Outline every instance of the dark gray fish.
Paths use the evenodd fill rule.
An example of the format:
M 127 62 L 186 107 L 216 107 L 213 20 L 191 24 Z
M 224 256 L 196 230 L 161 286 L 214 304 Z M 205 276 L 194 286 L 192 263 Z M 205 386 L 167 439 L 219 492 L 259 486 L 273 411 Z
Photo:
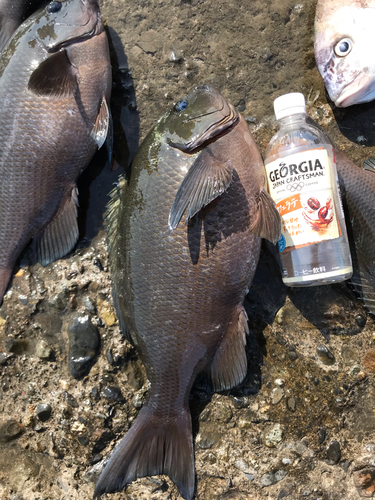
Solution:
M 145 365 L 151 388 L 148 398 L 131 428 L 113 453 L 96 486 L 95 496 L 119 490 L 138 477 L 166 473 L 176 484 L 184 498 L 191 499 L 194 493 L 194 458 L 191 421 L 188 402 L 190 390 L 198 372 L 206 370 L 210 373 L 215 391 L 227 389 L 242 382 L 247 370 L 247 360 L 244 346 L 248 329 L 246 313 L 242 305 L 253 278 L 259 256 L 261 236 L 276 242 L 280 233 L 280 217 L 273 202 L 265 190 L 266 180 L 261 156 L 244 120 L 219 92 L 208 86 L 196 88 L 165 115 L 146 137 L 134 159 L 129 183 L 122 178 L 113 193 L 107 217 L 109 246 L 114 300 L 122 330 L 135 344 Z
M 66 0 L 61 2 L 53 2 L 24 22 L 11 39 L 0 59 L 0 302 L 4 294 L 15 263 L 22 250 L 33 237 L 38 260 L 45 265 L 64 255 L 73 248 L 78 238 L 77 211 L 76 178 L 86 167 L 97 150 L 104 143 L 110 120 L 108 107 L 111 85 L 111 71 L 107 38 L 102 23 L 97 0 Z
M 0 0 L 0 54 L 13 34 L 20 25 L 26 19 L 38 9 L 47 3 L 45 0 Z

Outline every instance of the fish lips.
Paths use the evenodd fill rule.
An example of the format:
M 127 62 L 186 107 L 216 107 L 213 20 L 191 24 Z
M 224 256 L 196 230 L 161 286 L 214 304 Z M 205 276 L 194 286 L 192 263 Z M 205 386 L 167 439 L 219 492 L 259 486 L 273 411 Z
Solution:
M 196 121 L 199 122 L 199 128 L 205 131 L 202 133 L 193 134 L 191 140 L 185 143 L 169 141 L 169 145 L 184 152 L 191 153 L 213 138 L 219 135 L 236 124 L 239 119 L 239 114 L 233 106 L 221 97 L 221 107 L 212 112 L 194 116 L 189 118 L 186 122 Z M 212 116 L 217 112 L 218 116 L 217 120 L 212 120 Z M 205 121 L 207 121 L 207 127 L 203 126 Z
M 370 101 L 374 99 L 375 95 L 375 86 L 374 77 L 368 74 L 360 73 L 357 77 L 342 89 L 338 97 L 334 100 L 336 107 L 346 107 L 350 106 L 354 104 L 365 103 Z

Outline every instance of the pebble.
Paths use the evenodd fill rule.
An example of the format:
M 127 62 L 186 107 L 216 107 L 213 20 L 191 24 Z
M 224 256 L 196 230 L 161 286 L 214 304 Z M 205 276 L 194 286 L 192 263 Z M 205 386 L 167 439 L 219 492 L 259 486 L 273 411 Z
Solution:
M 337 441 L 331 441 L 328 446 L 326 454 L 327 458 L 326 463 L 329 465 L 336 465 L 340 460 L 341 456 L 341 452 L 340 443 Z
M 68 393 L 69 392 L 64 392 L 63 395 L 66 402 L 69 406 L 73 408 L 77 408 L 79 407 L 78 403 L 72 394 Z
M 45 404 L 39 403 L 36 410 L 36 413 L 40 421 L 44 422 L 48 420 L 51 416 L 52 408 L 49 404 Z
M 371 373 L 375 373 L 375 349 L 369 349 L 363 357 L 362 359 L 362 363 L 366 370 Z
M 5 352 L 0 352 L 0 366 L 5 366 L 7 364 L 8 360 L 12 358 L 14 356 L 13 354 L 9 354 Z
M 8 419 L 0 421 L 0 443 L 6 443 L 11 441 L 15 439 L 20 436 L 24 429 L 24 426 L 15 420 L 13 419 Z
M 98 311 L 102 319 L 107 326 L 113 326 L 116 322 L 117 320 L 114 308 L 113 307 L 109 302 L 98 299 L 97 304 Z
M 350 464 L 349 460 L 344 460 L 339 463 L 341 464 L 339 464 L 342 469 L 346 472 L 348 471 Z
M 299 441 L 294 443 L 293 450 L 297 455 L 302 456 L 305 452 L 307 449 L 307 445 L 303 441 Z
M 267 473 L 262 476 L 260 480 L 261 484 L 265 487 L 273 485 L 284 479 L 287 476 L 288 472 L 284 470 L 280 469 L 272 472 Z
M 122 399 L 122 396 L 120 388 L 116 386 L 108 386 L 106 387 L 105 387 L 101 393 L 101 394 L 105 399 L 110 400 L 115 400 Z
M 180 53 L 173 50 L 172 50 L 169 55 L 169 61 L 175 63 L 181 63 L 183 60 L 183 58 L 181 54 Z
M 289 397 L 287 401 L 287 406 L 290 411 L 294 412 L 296 409 L 296 399 L 293 397 Z
M 90 299 L 92 298 L 86 297 L 84 301 L 84 305 L 87 311 L 95 315 L 96 309 L 94 302 Z
M 74 378 L 79 379 L 86 375 L 89 371 L 97 354 L 100 349 L 100 338 L 98 330 L 96 326 L 92 324 L 90 317 L 87 315 L 77 315 L 74 318 L 69 329 L 69 339 L 70 343 L 69 360 L 69 368 Z
M 316 351 L 319 358 L 322 363 L 328 366 L 332 366 L 335 362 L 335 358 L 331 351 L 323 344 L 321 344 L 317 346 Z
M 59 382 L 60 385 L 63 390 L 65 391 L 69 389 L 69 382 L 66 381 L 62 379 L 60 379 Z
M 375 493 L 375 467 L 367 466 L 360 470 L 353 473 L 353 481 L 356 488 L 360 496 L 366 498 L 373 498 Z
M 273 405 L 275 405 L 279 403 L 283 397 L 284 395 L 284 390 L 280 387 L 276 387 L 278 388 L 274 388 L 271 394 L 271 401 Z
M 325 441 L 326 437 L 326 430 L 327 429 L 323 428 L 318 431 L 318 440 L 319 444 L 321 444 Z
M 53 354 L 53 350 L 51 346 L 49 346 L 45 340 L 42 340 L 38 342 L 38 343 L 35 350 L 35 355 L 42 360 L 50 360 Z
M 265 437 L 265 445 L 268 447 L 274 447 L 279 443 L 282 441 L 283 431 L 280 425 L 281 424 L 276 424 Z

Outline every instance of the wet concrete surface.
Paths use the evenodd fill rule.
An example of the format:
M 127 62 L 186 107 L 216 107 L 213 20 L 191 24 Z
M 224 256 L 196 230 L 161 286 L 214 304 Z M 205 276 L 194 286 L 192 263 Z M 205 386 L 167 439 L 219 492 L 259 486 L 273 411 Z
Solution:
M 121 335 L 112 304 L 109 272 L 102 220 L 108 192 L 120 173 L 127 169 L 139 143 L 163 112 L 196 84 L 209 83 L 218 87 L 245 116 L 262 152 L 276 130 L 273 114 L 273 99 L 286 92 L 301 91 L 308 97 L 308 111 L 357 165 L 375 154 L 375 104 L 339 110 L 328 102 L 313 56 L 313 21 L 316 2 L 305 0 L 294 4 L 291 0 L 249 1 L 138 1 L 102 0 L 102 11 L 110 34 L 114 76 L 112 107 L 115 129 L 114 157 L 120 166 L 113 172 L 106 163 L 105 152 L 98 156 L 80 181 L 80 243 L 73 254 L 44 268 L 39 265 L 27 266 L 24 258 L 0 310 L 0 500 L 92 499 L 94 484 L 108 456 L 134 420 L 146 396 L 148 386 L 143 367 L 134 348 Z M 247 348 L 249 367 L 247 377 L 239 387 L 225 393 L 212 394 L 199 379 L 191 395 L 194 433 L 198 499 L 352 500 L 375 497 L 375 332 L 374 323 L 347 283 L 306 289 L 287 289 L 281 281 L 277 263 L 265 242 L 257 273 L 245 303 L 250 326 Z M 107 496 L 114 499 L 180 499 L 177 489 L 167 477 L 142 478 L 128 487 L 126 491 Z M 71 337 L 83 335 L 79 352 Z M 94 329 L 101 343 L 91 342 Z M 87 364 L 76 367 L 80 356 Z

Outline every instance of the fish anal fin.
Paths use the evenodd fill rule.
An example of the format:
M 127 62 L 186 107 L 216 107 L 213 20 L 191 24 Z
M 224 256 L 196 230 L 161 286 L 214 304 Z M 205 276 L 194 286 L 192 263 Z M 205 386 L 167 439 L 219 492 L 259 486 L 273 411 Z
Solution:
M 105 221 L 107 233 L 107 243 L 109 255 L 109 262 L 111 270 L 112 280 L 112 294 L 113 300 L 121 330 L 126 339 L 132 342 L 131 336 L 124 319 L 122 311 L 126 303 L 126 295 L 122 287 L 117 288 L 115 276 L 118 272 L 122 273 L 122 265 L 120 261 L 122 253 L 120 254 L 117 250 L 120 236 L 119 229 L 119 217 L 121 205 L 121 199 L 122 193 L 126 188 L 127 182 L 124 176 L 121 175 L 116 186 L 109 194 L 110 198 L 105 215 Z
M 363 164 L 363 169 L 369 171 L 373 173 L 375 173 L 375 158 L 369 158 L 369 159 L 364 161 Z
M 78 71 L 71 63 L 65 49 L 64 49 L 50 56 L 40 64 L 33 72 L 30 77 L 28 85 L 28 90 L 39 96 L 44 96 L 60 98 L 70 97 L 74 96 L 78 83 Z
M 243 307 L 239 307 L 236 312 L 227 332 L 217 350 L 211 366 L 211 376 L 213 387 L 215 391 L 227 390 L 241 383 L 246 375 L 247 369 L 247 359 L 245 350 L 246 340 L 246 334 L 249 332 L 247 320 L 248 320 L 246 312 Z
M 189 409 L 183 409 L 174 416 L 156 416 L 152 409 L 150 404 L 146 404 L 139 413 L 133 425 L 115 449 L 97 482 L 93 498 L 97 498 L 104 494 L 122 490 L 127 484 L 141 477 L 163 474 L 168 475 L 178 488 L 184 499 L 189 500 L 193 499 L 195 478 L 191 420 Z
M 109 129 L 111 131 L 110 127 L 112 126 L 112 120 L 110 111 L 106 101 L 105 97 L 103 97 L 97 118 L 93 128 L 89 136 L 97 143 L 99 150 L 103 145 L 107 138 L 108 133 Z M 110 150 L 109 154 L 111 158 L 112 152 L 112 145 L 110 145 Z M 113 140 L 110 137 L 109 140 Z
M 73 249 L 78 240 L 79 234 L 77 219 L 78 196 L 75 184 L 65 195 L 60 206 L 51 222 L 47 226 L 41 235 L 37 236 L 34 240 L 34 244 L 38 261 L 44 266 L 64 256 Z
M 232 178 L 233 168 L 230 161 L 221 161 L 215 157 L 210 148 L 206 147 L 199 155 L 188 171 L 181 184 L 178 190 L 170 211 L 168 225 L 170 231 L 173 231 L 179 223 L 187 207 L 186 221 L 200 211 L 201 209 L 223 193 L 230 185 Z
M 281 234 L 281 218 L 274 202 L 268 193 L 263 189 L 262 189 L 259 196 L 257 217 L 250 229 L 252 233 L 259 237 L 264 238 L 270 241 L 274 244 L 276 244 Z

